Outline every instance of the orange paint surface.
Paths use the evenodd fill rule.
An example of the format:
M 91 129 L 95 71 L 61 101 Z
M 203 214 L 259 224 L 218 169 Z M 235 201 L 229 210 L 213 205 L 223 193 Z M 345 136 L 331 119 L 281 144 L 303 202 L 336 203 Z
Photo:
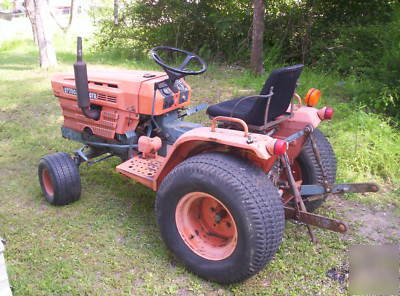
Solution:
M 107 139 L 114 139 L 115 133 L 122 134 L 130 130 L 135 130 L 139 120 L 139 114 L 151 115 L 154 92 L 154 84 L 164 80 L 168 77 L 164 72 L 102 69 L 98 70 L 88 71 L 89 91 L 90 103 L 102 107 L 101 118 L 97 121 L 85 117 L 78 106 L 77 101 L 74 75 L 71 73 L 61 73 L 55 74 L 52 78 L 52 86 L 54 95 L 59 98 L 64 118 L 64 126 L 72 129 L 81 132 L 86 128 L 90 128 L 94 135 Z M 172 110 L 187 106 L 190 102 L 191 89 L 185 81 L 181 80 L 182 84 L 188 89 L 188 94 L 185 102 L 179 103 L 180 92 L 174 94 L 174 101 L 171 107 L 164 109 L 163 106 L 164 99 L 160 91 L 156 92 L 154 112 L 154 116 L 166 113 Z

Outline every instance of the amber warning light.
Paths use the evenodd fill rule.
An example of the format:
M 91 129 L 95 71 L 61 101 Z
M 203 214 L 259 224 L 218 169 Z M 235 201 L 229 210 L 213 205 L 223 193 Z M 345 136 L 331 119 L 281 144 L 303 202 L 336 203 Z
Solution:
M 320 100 L 321 94 L 320 90 L 313 88 L 311 88 L 307 93 L 304 99 L 305 103 L 310 107 L 313 107 L 318 104 L 319 100 Z

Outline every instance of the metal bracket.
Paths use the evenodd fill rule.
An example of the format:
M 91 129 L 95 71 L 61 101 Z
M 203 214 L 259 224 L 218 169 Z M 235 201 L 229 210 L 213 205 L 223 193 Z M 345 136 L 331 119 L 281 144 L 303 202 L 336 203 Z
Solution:
M 307 125 L 304 129 L 297 132 L 284 139 L 286 142 L 290 143 L 296 140 L 304 135 L 308 135 L 312 133 L 314 129 L 311 125 Z
M 113 154 L 109 154 L 101 158 L 94 160 L 87 161 L 87 165 L 90 166 L 91 166 L 97 163 L 112 157 L 114 156 Z
M 379 188 L 378 184 L 372 183 L 334 184 L 328 184 L 327 174 L 322 164 L 320 152 L 316 144 L 316 142 L 312 134 L 313 129 L 312 126 L 305 126 L 307 127 L 284 139 L 289 143 L 304 135 L 309 137 L 311 142 L 314 154 L 322 173 L 323 180 L 323 184 L 309 185 L 304 185 L 298 186 L 295 182 L 290 165 L 290 163 L 287 153 L 284 154 L 279 158 L 286 173 L 289 187 L 293 194 L 292 198 L 295 202 L 295 206 L 293 207 L 284 206 L 285 214 L 285 218 L 302 222 L 306 224 L 312 242 L 316 241 L 312 231 L 310 225 L 342 233 L 347 231 L 348 227 L 344 222 L 338 220 L 308 212 L 305 207 L 303 199 L 301 196 L 308 196 L 322 198 L 327 194 L 331 193 L 335 194 L 342 193 L 371 192 L 377 192 Z
M 316 144 L 316 142 L 311 132 L 309 135 L 309 139 L 310 139 L 313 151 L 319 167 L 320 167 L 322 175 L 323 181 L 323 185 L 326 186 L 327 186 L 328 182 L 328 177 L 326 172 L 322 163 L 320 152 Z M 328 189 L 330 188 L 326 187 L 327 190 L 330 190 Z
M 76 161 L 78 166 L 79 164 L 80 166 L 81 161 L 82 163 L 81 159 L 83 159 L 84 162 L 86 162 L 90 159 L 88 159 L 85 152 L 83 151 L 89 147 L 86 145 L 83 146 L 79 149 L 72 152 L 79 158 Z
M 287 153 L 284 153 L 281 157 L 281 162 L 285 170 L 290 188 L 292 191 L 294 197 L 295 203 L 295 208 L 290 208 L 293 209 L 293 215 L 295 220 L 297 220 L 302 221 L 299 219 L 302 219 L 302 214 L 307 213 L 307 210 L 305 206 L 298 187 L 297 186 L 290 165 L 289 157 L 288 157 Z M 312 242 L 316 243 L 316 240 L 310 225 L 312 223 L 306 223 L 306 226 Z
M 79 149 L 72 152 L 73 153 L 75 157 L 75 161 L 78 166 L 85 161 L 89 166 L 100 161 L 108 158 L 115 155 L 113 155 L 104 157 L 104 158 L 97 160 L 91 161 L 95 158 L 102 155 L 107 152 L 101 151 L 97 152 L 91 149 L 92 148 L 88 145 L 84 145 Z

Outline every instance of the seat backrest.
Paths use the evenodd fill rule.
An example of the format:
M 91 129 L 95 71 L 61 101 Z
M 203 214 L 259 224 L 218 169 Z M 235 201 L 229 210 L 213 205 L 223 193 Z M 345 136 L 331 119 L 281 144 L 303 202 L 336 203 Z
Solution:
M 269 107 L 268 117 L 268 122 L 275 120 L 275 118 L 285 113 L 289 106 L 297 84 L 298 79 L 304 66 L 300 64 L 292 66 L 280 68 L 273 70 L 263 87 L 260 93 L 262 95 L 269 95 L 272 86 L 273 88 L 273 95 Z M 261 126 L 265 124 L 265 115 L 268 99 L 262 98 L 258 98 L 254 104 L 251 112 L 252 116 L 255 120 L 254 124 Z

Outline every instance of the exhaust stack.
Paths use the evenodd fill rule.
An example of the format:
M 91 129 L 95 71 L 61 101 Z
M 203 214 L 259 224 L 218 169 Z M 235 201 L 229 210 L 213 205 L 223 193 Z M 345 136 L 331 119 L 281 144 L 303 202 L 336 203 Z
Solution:
M 100 119 L 100 111 L 96 109 L 90 109 L 90 103 L 88 85 L 87 68 L 85 62 L 83 62 L 82 45 L 82 38 L 78 36 L 77 41 L 77 60 L 74 66 L 74 73 L 76 89 L 77 91 L 78 105 L 81 109 L 84 115 L 88 118 L 96 120 Z

